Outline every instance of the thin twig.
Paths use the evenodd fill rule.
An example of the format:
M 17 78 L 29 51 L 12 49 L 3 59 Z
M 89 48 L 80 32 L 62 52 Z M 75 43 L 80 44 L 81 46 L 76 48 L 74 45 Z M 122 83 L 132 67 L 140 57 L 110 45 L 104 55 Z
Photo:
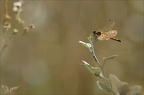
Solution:
M 5 18 L 8 14 L 8 8 L 7 3 L 8 5 L 8 0 L 5 0 Z
M 5 20 L 8 20 L 12 18 L 9 16 L 8 9 L 8 0 L 5 0 L 4 3 L 4 10 Z

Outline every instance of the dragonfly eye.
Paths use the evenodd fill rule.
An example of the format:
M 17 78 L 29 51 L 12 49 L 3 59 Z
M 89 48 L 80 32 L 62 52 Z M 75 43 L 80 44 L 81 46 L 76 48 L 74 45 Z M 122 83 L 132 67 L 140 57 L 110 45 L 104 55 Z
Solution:
M 101 32 L 96 32 L 96 33 L 99 37 L 101 34 Z
M 93 31 L 93 34 L 96 35 L 100 36 L 101 34 L 101 32 L 97 31 Z
M 93 31 L 93 34 L 96 34 L 96 31 Z

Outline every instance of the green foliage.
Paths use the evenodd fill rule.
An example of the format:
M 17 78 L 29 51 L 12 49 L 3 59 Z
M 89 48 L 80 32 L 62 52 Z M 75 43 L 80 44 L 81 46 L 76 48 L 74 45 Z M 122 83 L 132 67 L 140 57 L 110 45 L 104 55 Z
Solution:
M 91 44 L 90 43 L 86 43 L 82 41 L 79 41 L 79 43 L 80 43 L 87 48 L 91 48 Z
M 87 71 L 88 70 L 93 74 L 97 76 L 100 76 L 101 70 L 99 67 L 93 67 L 85 61 L 81 61 L 84 63 L 82 65 L 86 67 Z
M 119 55 L 116 54 L 108 57 L 103 57 L 103 62 L 104 60 L 103 64 L 104 64 L 109 60 L 113 59 Z
M 109 73 L 109 77 L 107 77 L 104 71 L 104 64 L 109 60 L 113 59 L 118 56 L 117 54 L 107 57 L 103 57 L 103 63 L 100 63 L 99 60 L 98 60 L 94 50 L 93 42 L 94 42 L 93 40 L 97 38 L 94 38 L 101 35 L 98 35 L 96 36 L 91 33 L 89 37 L 88 38 L 89 43 L 86 43 L 82 41 L 79 41 L 79 43 L 81 43 L 84 47 L 88 48 L 90 52 L 95 60 L 98 66 L 96 67 L 91 66 L 90 64 L 85 61 L 81 61 L 84 63 L 82 65 L 86 67 L 86 69 L 92 73 L 93 74 L 97 76 L 95 77 L 99 77 L 101 81 L 97 81 L 97 84 L 98 88 L 102 90 L 110 93 L 114 95 L 142 95 L 144 94 L 140 92 L 141 90 L 141 86 L 135 85 L 137 86 L 129 86 L 128 83 L 120 81 L 117 77 L 116 75 L 110 74 Z
M 109 87 L 104 83 L 100 81 L 97 81 L 97 85 L 99 89 L 109 92 L 111 92 L 112 91 L 110 87 Z

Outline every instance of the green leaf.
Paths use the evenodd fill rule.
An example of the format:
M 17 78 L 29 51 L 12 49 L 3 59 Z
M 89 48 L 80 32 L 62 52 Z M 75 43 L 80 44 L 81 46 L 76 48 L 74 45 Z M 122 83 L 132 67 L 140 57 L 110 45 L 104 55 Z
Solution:
M 109 81 L 109 79 L 104 76 L 102 72 L 98 75 L 101 77 L 101 78 Z
M 127 93 L 127 92 L 129 88 L 128 83 L 120 81 L 118 77 L 116 75 L 112 74 L 110 74 L 109 77 L 109 79 L 111 82 L 113 92 L 118 93 Z
M 90 33 L 90 34 L 87 39 L 91 42 L 93 42 L 94 37 L 93 33 Z
M 140 93 L 140 92 L 142 88 L 141 86 L 137 85 L 133 86 L 130 86 L 129 89 L 129 93 L 127 94 L 132 95 L 139 95 L 136 93 Z
M 116 87 L 120 89 L 121 87 L 128 86 L 128 83 L 127 82 L 123 82 L 115 75 L 114 74 L 110 74 L 109 76 L 109 80 L 114 83 L 116 84 L 114 85 L 118 86 Z
M 101 70 L 101 69 L 97 67 L 93 67 L 85 61 L 81 61 L 84 63 L 82 65 L 86 67 L 87 71 L 88 70 L 93 74 L 97 76 L 100 76 Z
M 107 57 L 103 57 L 104 63 L 107 63 L 105 62 L 111 59 L 113 59 L 119 55 L 117 54 Z
M 91 48 L 92 45 L 90 43 L 82 42 L 84 41 L 79 41 L 80 45 L 81 44 L 87 48 Z
M 100 81 L 97 81 L 97 85 L 99 89 L 109 92 L 112 92 L 111 87 L 110 89 L 107 85 Z

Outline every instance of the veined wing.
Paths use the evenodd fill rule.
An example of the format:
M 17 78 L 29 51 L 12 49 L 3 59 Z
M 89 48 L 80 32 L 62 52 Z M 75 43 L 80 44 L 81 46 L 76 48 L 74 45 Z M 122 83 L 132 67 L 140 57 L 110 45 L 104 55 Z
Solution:
M 115 36 L 116 36 L 117 32 L 117 31 L 118 30 L 110 30 L 110 31 L 103 33 L 112 38 Z
M 113 23 L 115 22 L 110 20 L 109 23 L 103 28 L 99 30 L 102 32 L 106 32 L 111 30 L 112 29 L 113 29 L 115 23 Z

